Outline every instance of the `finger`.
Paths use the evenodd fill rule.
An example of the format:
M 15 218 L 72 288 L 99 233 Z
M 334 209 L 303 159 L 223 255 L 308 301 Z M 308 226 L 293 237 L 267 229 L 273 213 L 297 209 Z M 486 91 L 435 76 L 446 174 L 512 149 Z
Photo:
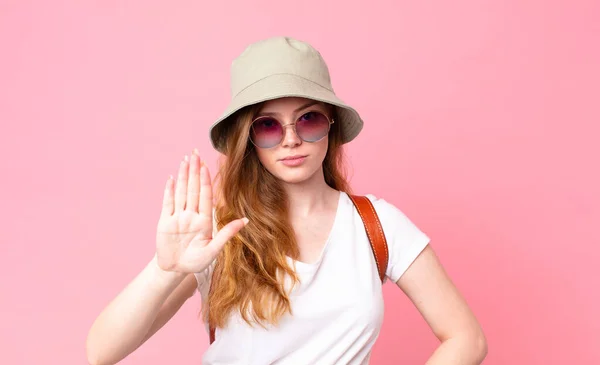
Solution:
M 163 196 L 163 201 L 161 215 L 165 216 L 172 215 L 174 207 L 173 190 L 174 181 L 172 175 L 170 175 L 166 183 Z
M 182 211 L 185 207 L 187 192 L 188 168 L 189 165 L 188 160 L 188 156 L 186 155 L 180 165 L 177 181 L 177 185 L 175 189 L 175 211 Z
M 209 171 L 207 166 L 202 162 L 201 166 L 200 175 L 200 193 L 199 212 L 207 216 L 212 217 L 213 215 L 212 211 L 213 207 L 213 195 L 211 179 Z
M 197 153 L 196 148 L 191 156 L 187 193 L 186 210 L 194 212 L 198 212 L 199 199 L 200 183 L 200 176 L 199 172 L 200 168 L 200 159 Z
M 211 251 L 209 252 L 216 256 L 222 249 L 225 244 L 243 228 L 247 225 L 249 219 L 245 218 L 241 218 L 233 221 L 224 226 L 213 238 L 209 244 L 206 248 Z

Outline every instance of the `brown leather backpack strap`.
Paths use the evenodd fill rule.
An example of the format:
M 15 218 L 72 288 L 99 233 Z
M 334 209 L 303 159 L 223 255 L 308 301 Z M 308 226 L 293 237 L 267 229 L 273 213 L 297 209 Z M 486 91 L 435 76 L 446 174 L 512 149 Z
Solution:
M 212 344 L 215 340 L 215 328 L 211 326 L 210 327 L 210 334 L 209 336 L 210 340 L 210 344 Z
M 215 327 L 209 322 L 209 336 L 210 344 L 212 344 L 215 340 Z M 212 279 L 211 281 L 211 289 L 212 287 Z
M 348 194 L 358 211 L 360 216 L 362 219 L 370 242 L 377 266 L 379 275 L 382 282 L 383 283 L 388 263 L 388 245 L 380 221 L 371 201 L 368 197 Z
M 218 275 L 214 274 L 217 269 L 217 265 L 215 265 L 214 270 L 211 277 L 211 282 L 209 288 L 208 299 L 211 295 L 213 290 L 213 283 L 218 279 Z M 209 336 L 210 344 L 212 344 L 215 340 L 215 331 L 216 333 L 215 327 L 211 324 L 209 319 Z

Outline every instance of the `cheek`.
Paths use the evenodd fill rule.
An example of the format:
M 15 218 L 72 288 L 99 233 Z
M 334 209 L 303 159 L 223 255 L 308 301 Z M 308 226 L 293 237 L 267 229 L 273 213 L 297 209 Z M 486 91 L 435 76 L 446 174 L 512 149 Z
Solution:
M 328 138 L 326 138 L 314 144 L 314 155 L 319 157 L 319 159 L 322 163 L 327 153 L 328 149 Z
M 329 139 L 327 136 L 326 138 L 319 142 L 322 156 L 324 156 L 326 155 L 328 150 Z
M 266 150 L 256 149 L 257 156 L 260 162 L 265 168 L 269 169 L 271 164 L 272 164 L 273 157 L 270 156 L 271 152 Z

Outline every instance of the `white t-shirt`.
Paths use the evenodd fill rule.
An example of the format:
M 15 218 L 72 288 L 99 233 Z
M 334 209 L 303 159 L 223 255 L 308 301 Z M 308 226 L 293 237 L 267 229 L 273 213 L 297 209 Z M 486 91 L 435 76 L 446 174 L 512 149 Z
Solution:
M 382 287 L 372 250 L 361 218 L 347 194 L 341 192 L 334 223 L 320 258 L 316 263 L 309 264 L 288 258 L 290 263 L 295 263 L 297 272 L 301 281 L 291 293 L 291 299 L 293 315 L 286 314 L 277 327 L 270 326 L 267 331 L 258 325 L 249 326 L 238 313 L 232 316 L 226 328 L 216 328 L 216 339 L 203 356 L 202 365 L 227 364 L 368 364 L 372 347 L 380 331 L 384 310 Z M 385 278 L 396 282 L 429 242 L 429 237 L 416 227 L 398 208 L 384 200 L 369 194 L 382 225 L 389 249 L 389 261 Z M 213 265 L 203 272 L 195 274 L 203 304 L 208 294 Z

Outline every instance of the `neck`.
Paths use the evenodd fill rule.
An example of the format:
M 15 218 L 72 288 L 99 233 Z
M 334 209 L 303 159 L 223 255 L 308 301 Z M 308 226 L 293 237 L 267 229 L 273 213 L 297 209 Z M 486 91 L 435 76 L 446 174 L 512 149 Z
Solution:
M 328 185 L 325 181 L 322 168 L 308 179 L 300 183 L 283 183 L 283 186 L 288 196 L 290 207 L 290 215 L 293 217 L 306 217 L 316 212 L 329 208 L 333 203 L 337 202 L 339 192 Z

